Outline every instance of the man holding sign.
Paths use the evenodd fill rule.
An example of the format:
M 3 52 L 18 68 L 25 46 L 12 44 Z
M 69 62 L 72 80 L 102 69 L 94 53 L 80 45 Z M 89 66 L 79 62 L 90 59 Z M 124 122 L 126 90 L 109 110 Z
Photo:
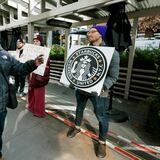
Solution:
M 81 131 L 80 128 L 81 123 L 83 118 L 83 113 L 88 99 L 90 99 L 93 105 L 95 114 L 99 122 L 99 141 L 98 148 L 96 152 L 97 157 L 101 157 L 102 158 L 106 156 L 106 145 L 105 143 L 108 131 L 108 121 L 107 112 L 108 100 L 107 96 L 107 92 L 117 80 L 119 75 L 119 55 L 117 51 L 114 51 L 108 71 L 104 81 L 103 87 L 99 96 L 97 92 L 93 92 L 89 93 L 84 91 L 85 90 L 76 89 L 76 94 L 77 106 L 76 110 L 75 127 L 71 127 L 66 135 L 71 138 Z M 87 56 L 80 57 L 79 64 L 75 64 L 71 70 L 71 74 L 69 74 L 69 77 L 72 73 L 77 80 L 75 81 L 83 83 L 83 80 L 87 77 L 91 77 L 92 75 L 89 68 L 91 67 L 90 64 L 91 59 Z M 93 26 L 89 31 L 87 34 L 89 42 L 90 42 L 90 46 L 105 46 L 104 40 L 106 32 L 106 26 Z M 98 57 L 100 57 L 97 53 L 97 59 L 99 58 L 98 63 L 101 64 L 103 58 L 101 59 Z M 97 77 L 102 75 L 101 71 L 100 73 Z M 89 80 L 85 85 L 89 84 L 90 82 Z M 100 70 L 100 71 L 103 70 L 103 66 Z M 76 53 L 78 54 L 80 51 Z M 77 66 L 79 65 L 80 67 Z

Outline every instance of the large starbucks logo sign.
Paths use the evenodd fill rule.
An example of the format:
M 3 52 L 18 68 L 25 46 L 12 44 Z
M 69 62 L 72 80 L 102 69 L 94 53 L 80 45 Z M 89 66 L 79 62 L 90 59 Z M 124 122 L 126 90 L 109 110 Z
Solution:
M 105 57 L 101 51 L 96 48 L 90 47 L 84 47 L 79 49 L 78 49 L 72 53 L 69 57 L 66 62 L 65 69 L 65 74 L 69 82 L 75 86 L 79 88 L 86 88 L 91 87 L 99 82 L 103 77 L 106 72 L 107 66 L 107 62 Z

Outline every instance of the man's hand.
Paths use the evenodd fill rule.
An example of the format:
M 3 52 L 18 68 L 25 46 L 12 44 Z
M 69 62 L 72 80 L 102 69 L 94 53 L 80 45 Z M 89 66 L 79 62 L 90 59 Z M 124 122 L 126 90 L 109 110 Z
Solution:
M 43 56 L 45 55 L 40 54 L 42 55 L 37 56 L 35 60 L 35 63 L 37 67 L 43 63 L 44 63 L 44 59 Z

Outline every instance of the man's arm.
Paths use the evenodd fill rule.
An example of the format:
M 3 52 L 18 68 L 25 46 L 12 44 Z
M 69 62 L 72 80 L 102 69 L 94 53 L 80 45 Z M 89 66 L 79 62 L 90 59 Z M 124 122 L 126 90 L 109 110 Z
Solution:
M 13 57 L 11 57 L 11 61 L 12 65 L 11 70 L 11 75 L 15 76 L 16 75 L 27 75 L 36 69 L 39 65 L 43 63 L 44 59 L 43 61 L 43 55 L 39 55 L 35 60 L 30 60 L 24 63 L 22 63 L 18 61 Z
M 115 50 L 112 57 L 110 65 L 108 71 L 106 78 L 105 77 L 104 85 L 103 85 L 105 90 L 107 90 L 111 88 L 113 84 L 115 84 L 119 76 L 119 68 L 120 62 L 119 53 Z

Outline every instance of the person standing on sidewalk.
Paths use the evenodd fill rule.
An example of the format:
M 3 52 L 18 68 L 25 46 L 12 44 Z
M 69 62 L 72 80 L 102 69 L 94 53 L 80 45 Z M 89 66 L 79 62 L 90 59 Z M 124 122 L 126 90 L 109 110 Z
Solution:
M 97 94 L 92 93 L 90 94 L 85 92 L 78 89 L 77 88 L 75 92 L 77 104 L 76 112 L 75 125 L 74 127 L 70 127 L 67 134 L 68 137 L 73 138 L 76 134 L 80 132 L 80 127 L 83 117 L 83 113 L 88 99 L 90 99 L 92 103 L 94 108 L 94 112 L 99 122 L 99 140 L 98 147 L 96 151 L 96 156 L 102 158 L 106 156 L 106 144 L 105 142 L 107 137 L 108 129 L 108 119 L 107 115 L 108 99 L 107 95 L 108 91 L 117 80 L 119 75 L 119 55 L 117 51 L 115 50 L 113 54 L 109 68 L 104 82 L 102 91 L 99 97 Z M 105 26 L 101 26 L 97 25 L 92 27 L 91 27 L 87 35 L 89 41 L 91 46 L 106 46 L 104 40 L 106 32 L 107 27 Z
M 34 116 L 41 118 L 45 116 L 45 87 L 48 83 L 49 82 L 50 66 L 50 61 L 48 60 L 45 70 L 44 76 L 41 76 L 37 74 L 33 73 L 30 74 L 29 78 L 29 82 L 28 99 L 28 110 L 34 114 Z M 34 45 L 43 46 L 42 36 L 38 35 L 37 36 L 33 38 L 33 41 Z
M 6 109 L 8 102 L 8 82 L 7 84 L 5 77 L 6 77 L 9 81 L 9 77 L 10 75 L 13 76 L 26 75 L 33 71 L 34 70 L 41 64 L 42 64 L 44 60 L 43 59 L 42 55 L 38 56 L 35 60 L 30 60 L 24 63 L 22 63 L 18 61 L 13 57 L 6 51 L 0 46 L 0 64 L 2 72 L 1 70 L 0 73 L 0 83 L 1 81 L 0 88 L 0 160 L 4 160 L 4 158 L 2 156 L 2 135 L 4 128 L 5 121 L 7 113 L 7 107 Z M 4 78 L 3 74 L 5 74 L 5 76 Z
M 19 94 L 17 95 L 21 97 L 25 95 L 24 90 L 25 84 L 25 80 L 26 76 L 24 75 L 18 75 L 20 76 L 15 76 L 15 83 L 16 93 Z M 21 63 L 21 59 L 23 56 L 23 52 L 24 42 L 21 38 L 17 40 L 17 51 L 16 49 L 17 53 L 16 59 L 20 61 Z

